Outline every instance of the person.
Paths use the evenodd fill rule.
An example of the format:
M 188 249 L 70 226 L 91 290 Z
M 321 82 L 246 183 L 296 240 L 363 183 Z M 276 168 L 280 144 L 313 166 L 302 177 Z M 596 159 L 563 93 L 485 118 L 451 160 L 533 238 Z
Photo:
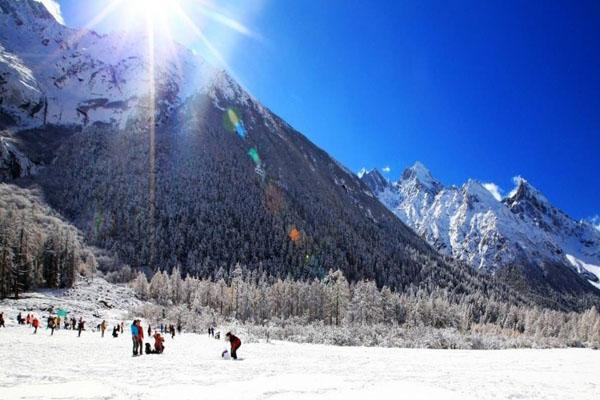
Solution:
M 131 325 L 131 331 L 133 347 L 133 356 L 137 356 L 138 354 L 138 342 L 139 344 L 138 337 L 138 331 L 137 320 L 134 320 Z
M 162 322 L 160 325 L 160 332 L 161 334 L 164 333 L 164 325 Z
M 214 334 L 214 338 L 217 340 L 221 339 L 220 338 L 220 331 L 218 331 Z
M 241 346 L 241 340 L 230 332 L 228 332 L 225 337 L 228 342 L 229 340 L 231 347 L 231 357 L 235 360 L 237 360 L 237 351 Z
M 58 316 L 56 316 L 55 319 L 55 323 L 56 329 L 60 329 L 61 323 L 61 318 Z
M 148 334 L 148 336 L 149 338 L 152 334 L 151 326 L 149 323 L 148 328 L 148 332 L 147 330 Z
M 177 327 L 177 332 L 180 336 L 182 330 L 182 326 L 181 322 L 178 322 Z
M 163 353 L 164 349 L 164 339 L 156 330 L 154 336 L 155 343 L 154 341 L 154 344 L 155 352 L 159 354 Z
M 24 320 L 23 319 L 22 314 L 20 311 L 17 316 L 17 321 L 19 326 L 20 325 L 24 324 Z
M 54 321 L 54 317 L 50 315 L 49 315 L 47 319 L 47 329 L 49 329 L 51 325 Z
M 2 312 L 0 312 L 0 327 L 5 327 L 5 323 L 4 316 Z
M 64 329 L 67 330 L 69 329 L 69 320 L 70 319 L 66 318 L 64 320 Z
M 211 328 L 209 325 L 208 330 L 208 336 L 211 337 L 212 326 Z
M 170 331 L 172 338 L 173 340 L 175 336 L 175 327 L 172 323 L 170 326 Z
M 120 332 L 121 334 L 124 333 L 124 322 L 122 321 L 120 325 Z
M 144 334 L 144 330 L 141 324 L 141 320 L 138 319 L 137 321 L 138 331 L 138 343 L 139 355 L 142 355 L 143 353 Z
M 30 322 L 34 329 L 34 334 L 37 334 L 37 332 L 39 325 L 39 320 L 35 317 L 30 317 Z
M 51 330 L 51 336 L 53 336 L 54 331 L 56 327 L 54 318 L 51 318 L 50 317 L 48 326 Z
M 84 329 L 85 320 L 84 322 L 81 316 L 80 318 L 77 326 L 78 332 L 78 337 L 82 336 L 81 335 L 81 333 Z
M 30 314 L 27 314 L 26 319 L 26 321 L 27 325 L 31 325 L 31 318 Z
M 71 320 L 71 329 L 73 330 L 77 329 L 77 322 L 75 317 L 72 317 Z
M 101 336 L 103 339 L 106 330 L 107 328 L 107 324 L 105 320 L 104 319 L 100 325 Z
M 113 327 L 112 337 L 117 338 L 119 334 L 119 326 L 118 324 Z

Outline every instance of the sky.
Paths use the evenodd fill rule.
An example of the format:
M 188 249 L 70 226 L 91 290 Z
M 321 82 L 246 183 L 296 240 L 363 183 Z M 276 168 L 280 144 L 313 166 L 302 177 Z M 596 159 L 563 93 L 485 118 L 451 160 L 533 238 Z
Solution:
M 504 196 L 512 190 L 514 176 L 523 176 L 546 195 L 553 203 L 577 219 L 600 215 L 600 3 L 596 0 L 527 2 L 519 1 L 402 1 L 312 0 L 290 1 L 260 0 L 213 1 L 213 9 L 228 21 L 189 11 L 213 47 L 221 54 L 223 64 L 256 98 L 354 172 L 363 167 L 384 169 L 389 179 L 397 179 L 404 169 L 419 159 L 442 183 L 459 185 L 473 177 Z M 106 0 L 60 0 L 60 11 L 67 26 L 83 26 L 106 5 Z M 211 51 L 172 18 L 168 16 L 177 40 L 211 59 Z M 123 9 L 93 28 L 103 33 L 130 25 L 135 13 L 123 18 Z M 186 3 L 199 0 L 179 0 Z

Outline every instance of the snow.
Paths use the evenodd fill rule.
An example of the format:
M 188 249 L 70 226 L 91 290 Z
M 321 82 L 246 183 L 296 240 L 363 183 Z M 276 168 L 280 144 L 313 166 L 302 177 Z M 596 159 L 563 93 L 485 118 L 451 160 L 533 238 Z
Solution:
M 600 370 L 600 359 L 595 351 L 588 349 L 515 350 L 478 351 L 351 347 L 289 343 L 281 341 L 247 343 L 243 332 L 236 332 L 244 342 L 238 353 L 240 361 L 223 360 L 220 353 L 227 348 L 225 341 L 191 333 L 166 338 L 164 354 L 132 357 L 128 321 L 125 334 L 112 339 L 111 327 L 126 318 L 127 310 L 140 305 L 129 288 L 97 279 L 81 279 L 71 290 L 50 290 L 25 294 L 22 300 L 1 300 L 0 307 L 7 321 L 7 328 L 0 328 L 0 340 L 3 344 L 0 360 L 0 399 L 118 399 L 141 398 L 148 400 L 169 398 L 186 399 L 336 399 L 405 398 L 413 400 L 439 398 L 451 400 L 532 399 L 597 399 L 600 395 L 600 385 L 596 371 Z M 42 318 L 42 326 L 34 336 L 30 327 L 17 325 L 15 319 L 19 311 L 36 313 L 38 317 L 45 317 L 50 306 L 65 308 L 89 322 L 80 338 L 75 331 L 60 329 L 51 336 Z M 94 327 L 105 318 L 109 329 L 103 339 Z M 223 333 L 226 327 L 216 327 Z
M 584 272 L 588 272 L 593 274 L 597 277 L 600 277 L 600 265 L 596 265 L 585 262 L 572 255 L 568 254 L 567 253 L 566 257 L 571 264 L 579 273 Z M 591 280 L 588 280 L 591 284 L 600 289 L 600 282 L 595 282 Z
M 465 262 L 474 268 L 493 271 L 516 262 L 532 262 L 548 261 L 559 263 L 570 269 L 573 264 L 565 255 L 570 254 L 588 266 L 600 266 L 600 236 L 592 224 L 576 221 L 552 205 L 545 196 L 522 177 L 515 178 L 516 187 L 504 201 L 498 201 L 499 190 L 495 187 L 470 179 L 460 187 L 445 187 L 435 179 L 424 165 L 418 162 L 406 170 L 399 181 L 382 187 L 369 178 L 373 171 L 363 175 L 362 180 L 368 185 L 383 204 L 439 251 Z M 600 269 L 574 266 L 580 271 L 600 277 Z
M 175 392 L 178 399 L 236 399 L 358 399 L 384 397 L 419 399 L 443 398 L 448 399 L 597 399 L 600 393 L 596 371 L 600 370 L 600 359 L 593 350 L 532 350 L 474 351 L 395 349 L 344 347 L 277 342 L 269 343 L 244 343 L 239 352 L 241 361 L 227 361 L 220 358 L 225 342 L 194 334 L 183 334 L 167 340 L 165 354 L 131 357 L 131 342 L 127 333 L 115 339 L 107 335 L 103 339 L 98 332 L 84 332 L 79 339 L 73 331 L 58 330 L 52 337 L 43 328 L 34 336 L 31 329 L 12 325 L 0 331 L 0 340 L 11 345 L 5 347 L 0 362 L 0 387 L 5 399 L 62 399 L 171 398 Z

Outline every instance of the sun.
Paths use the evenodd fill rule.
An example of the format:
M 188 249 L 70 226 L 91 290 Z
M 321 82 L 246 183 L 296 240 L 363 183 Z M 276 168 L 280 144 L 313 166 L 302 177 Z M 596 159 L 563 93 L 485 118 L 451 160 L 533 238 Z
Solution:
M 161 20 L 168 20 L 173 16 L 176 9 L 181 8 L 181 0 L 128 0 L 123 3 L 130 9 L 129 13 L 135 15 L 135 14 L 144 16 L 148 20 L 155 22 Z

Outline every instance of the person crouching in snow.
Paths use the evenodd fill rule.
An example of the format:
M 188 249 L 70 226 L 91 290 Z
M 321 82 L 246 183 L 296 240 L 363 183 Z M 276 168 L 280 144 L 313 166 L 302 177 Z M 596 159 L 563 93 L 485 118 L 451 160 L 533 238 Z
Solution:
M 231 346 L 231 356 L 235 361 L 237 358 L 237 351 L 241 346 L 241 340 L 230 332 L 228 332 L 225 337 L 226 341 L 229 341 Z
M 164 339 L 156 330 L 153 336 L 155 341 L 154 344 L 155 352 L 159 354 L 163 353 L 164 349 Z

